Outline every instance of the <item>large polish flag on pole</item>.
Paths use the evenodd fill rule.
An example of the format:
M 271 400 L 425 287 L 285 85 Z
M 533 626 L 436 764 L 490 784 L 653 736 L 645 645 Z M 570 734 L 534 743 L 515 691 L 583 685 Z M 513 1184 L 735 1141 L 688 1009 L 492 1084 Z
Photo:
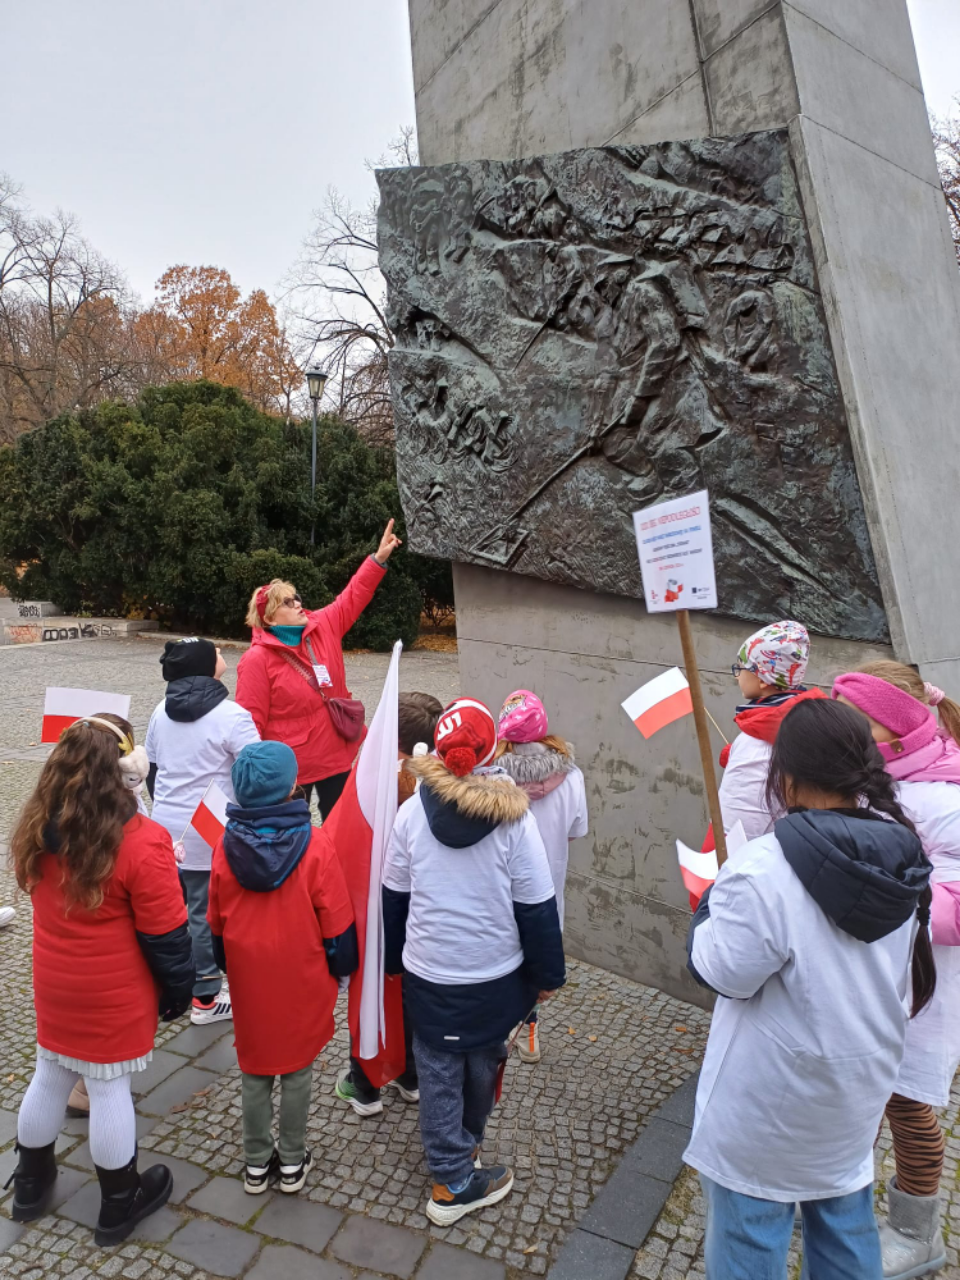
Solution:
M 682 671 L 675 666 L 646 683 L 623 702 L 621 706 L 646 739 L 667 725 L 693 712 L 693 707 L 689 684 Z
M 129 720 L 131 697 L 127 695 L 91 690 L 48 686 L 45 693 L 41 740 L 45 744 L 58 742 L 63 731 L 79 720 L 100 713 L 111 713 Z
M 190 821 L 190 825 L 210 847 L 214 849 L 224 834 L 227 823 L 227 813 L 228 797 L 215 782 L 211 782 L 204 793 Z
M 397 811 L 398 714 L 399 664 L 402 642 L 396 643 L 379 704 L 357 761 L 340 798 L 324 826 L 334 842 L 343 869 L 354 910 L 360 955 L 359 969 L 351 978 L 349 992 L 349 1021 L 352 1055 L 359 1059 L 372 1086 L 381 1087 L 404 1072 L 405 1059 L 401 985 L 399 978 L 385 980 L 381 887 L 387 851 Z

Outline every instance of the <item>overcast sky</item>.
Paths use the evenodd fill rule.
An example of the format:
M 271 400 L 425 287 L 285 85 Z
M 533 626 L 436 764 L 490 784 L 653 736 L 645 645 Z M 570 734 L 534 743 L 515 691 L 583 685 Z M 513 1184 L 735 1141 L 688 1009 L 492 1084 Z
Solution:
M 90 241 L 125 269 L 133 286 L 147 299 L 158 276 L 173 262 L 226 267 L 245 290 L 261 286 L 271 292 L 294 259 L 328 184 L 361 203 L 373 193 L 373 180 L 364 168 L 414 116 L 406 0 L 6 0 L 3 16 L 4 61 L 0 85 L 0 166 L 19 182 L 38 213 L 60 206 L 77 214 Z M 928 104 L 942 114 L 960 91 L 960 0 L 909 0 Z

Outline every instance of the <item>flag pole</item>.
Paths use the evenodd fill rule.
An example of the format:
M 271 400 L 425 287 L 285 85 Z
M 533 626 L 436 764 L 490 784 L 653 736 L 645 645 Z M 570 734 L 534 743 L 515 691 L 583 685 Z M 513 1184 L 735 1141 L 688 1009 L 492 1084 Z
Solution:
M 725 836 L 720 805 L 706 710 L 697 662 L 693 634 L 688 610 L 676 610 L 676 615 L 681 641 L 686 676 L 690 689 L 709 814 L 713 831 L 718 866 L 723 866 L 727 856 Z

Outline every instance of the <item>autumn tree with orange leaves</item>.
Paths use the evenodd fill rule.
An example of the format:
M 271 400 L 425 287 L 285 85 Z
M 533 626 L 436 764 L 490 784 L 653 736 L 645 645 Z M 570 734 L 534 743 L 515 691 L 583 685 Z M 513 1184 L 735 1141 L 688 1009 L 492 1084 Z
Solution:
M 263 290 L 254 290 L 245 299 L 227 271 L 211 266 L 194 267 L 179 265 L 169 268 L 157 283 L 157 298 L 154 305 L 136 317 L 133 328 L 139 356 L 151 372 L 150 382 L 164 382 L 204 378 L 238 389 L 260 409 L 290 416 L 292 399 L 303 379 L 274 307 Z

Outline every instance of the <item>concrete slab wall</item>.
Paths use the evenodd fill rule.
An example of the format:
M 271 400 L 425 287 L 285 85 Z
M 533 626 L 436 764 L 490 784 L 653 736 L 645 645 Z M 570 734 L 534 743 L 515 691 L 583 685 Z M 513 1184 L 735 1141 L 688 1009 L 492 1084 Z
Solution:
M 619 706 L 639 685 L 683 661 L 675 620 L 667 615 L 648 615 L 640 602 L 553 585 L 495 570 L 463 565 L 455 566 L 462 690 L 498 707 L 515 687 L 531 687 L 545 699 L 552 730 L 572 739 L 587 780 L 591 833 L 572 844 L 566 896 L 565 942 L 570 953 L 704 1005 L 706 997 L 685 971 L 685 949 L 690 907 L 677 870 L 675 839 L 699 848 L 708 826 L 695 732 L 689 717 L 645 741 Z M 750 627 L 712 615 L 692 615 L 708 707 L 730 737 L 737 690 L 729 668 Z M 835 675 L 871 658 L 891 656 L 888 649 L 815 637 L 810 678 L 829 687 Z M 714 735 L 717 753 L 724 744 Z

